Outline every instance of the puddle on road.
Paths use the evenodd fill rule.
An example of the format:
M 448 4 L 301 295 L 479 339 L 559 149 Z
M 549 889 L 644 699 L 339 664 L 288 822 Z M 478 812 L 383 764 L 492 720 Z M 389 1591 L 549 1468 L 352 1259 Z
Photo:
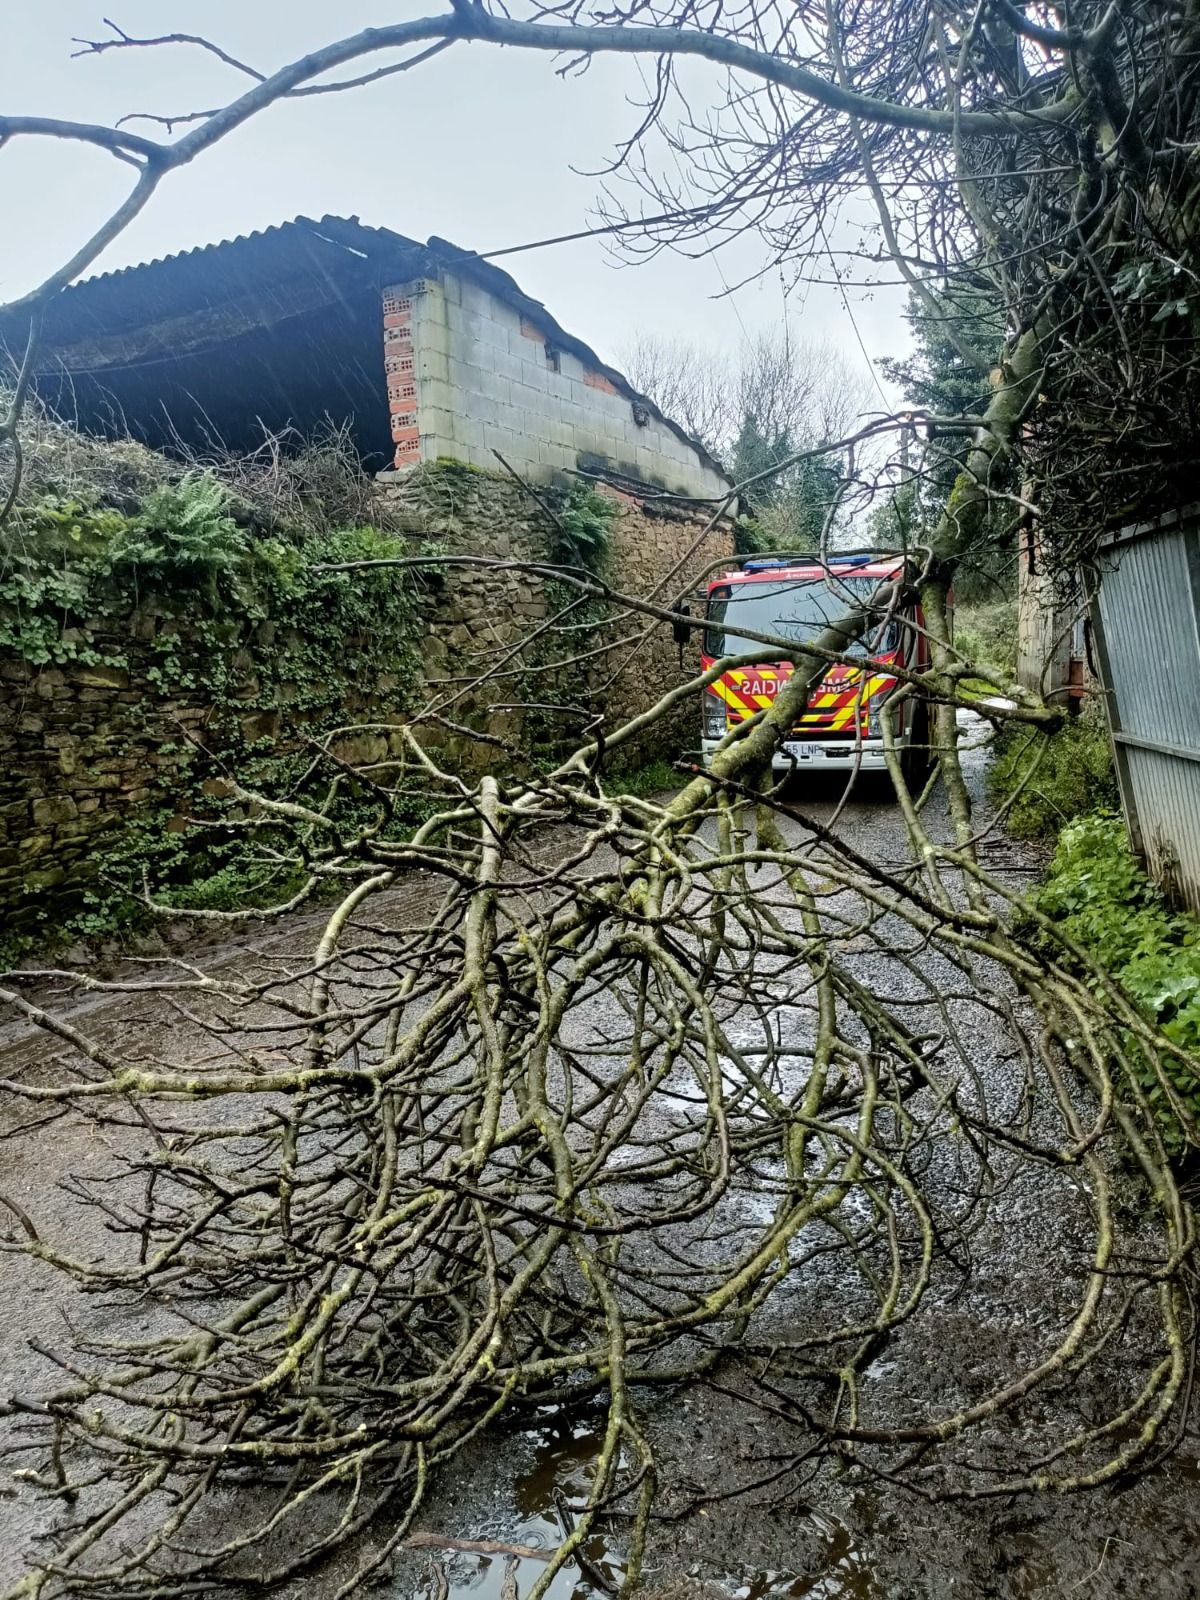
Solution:
M 707 1600 L 723 1596 L 731 1600 L 880 1600 L 884 1593 L 845 1527 L 833 1518 L 814 1515 L 807 1519 L 808 1546 L 820 1552 L 810 1575 L 768 1570 L 730 1569 L 721 1572 L 691 1567 L 685 1576 Z M 556 1502 L 563 1499 L 578 1507 L 586 1496 L 601 1437 L 592 1427 L 555 1424 L 541 1434 L 533 1464 L 515 1483 L 514 1506 L 518 1519 L 507 1525 L 500 1542 L 553 1551 L 565 1535 Z M 415 1588 L 416 1600 L 506 1600 L 523 1597 L 544 1573 L 545 1563 L 535 1558 L 447 1551 L 432 1553 L 446 1576 L 448 1596 L 436 1578 Z M 621 1545 L 605 1528 L 597 1528 L 584 1545 L 585 1570 L 573 1561 L 555 1576 L 547 1600 L 604 1600 L 618 1592 L 626 1570 Z M 661 1570 L 646 1573 L 641 1593 L 650 1600 L 661 1590 L 677 1597 L 685 1592 L 681 1573 Z
M 577 1506 L 586 1496 L 590 1482 L 590 1470 L 599 1448 L 599 1436 L 589 1424 L 575 1429 L 557 1421 L 538 1433 L 539 1442 L 532 1466 L 518 1478 L 514 1487 L 515 1520 L 506 1523 L 498 1542 L 553 1552 L 566 1534 L 556 1506 L 556 1493 Z M 517 1596 L 524 1598 L 545 1572 L 545 1562 L 532 1557 L 433 1551 L 450 1587 L 446 1600 L 513 1600 L 513 1579 Z M 548 1600 L 604 1600 L 619 1590 L 625 1571 L 623 1557 L 604 1531 L 597 1530 L 585 1543 L 583 1553 L 590 1577 L 573 1560 L 557 1573 L 548 1591 Z M 414 1600 L 439 1600 L 442 1591 L 436 1579 L 416 1588 Z

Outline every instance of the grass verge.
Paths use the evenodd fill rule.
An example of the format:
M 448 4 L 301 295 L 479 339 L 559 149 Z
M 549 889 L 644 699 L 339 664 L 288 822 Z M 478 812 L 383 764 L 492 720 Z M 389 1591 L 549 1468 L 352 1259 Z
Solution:
M 1067 824 L 1094 811 L 1117 811 L 1119 799 L 1108 733 L 1100 706 L 1089 703 L 1079 715 L 1049 735 L 1020 723 L 1004 723 L 993 737 L 993 760 L 988 773 L 988 791 L 994 803 L 1005 808 L 1008 830 L 1017 837 L 1053 840 Z

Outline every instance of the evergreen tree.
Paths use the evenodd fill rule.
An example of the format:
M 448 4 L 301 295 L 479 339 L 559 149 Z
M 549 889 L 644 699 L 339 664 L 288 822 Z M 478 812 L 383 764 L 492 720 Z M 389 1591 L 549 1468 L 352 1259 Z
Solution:
M 938 292 L 936 314 L 916 295 L 910 295 L 906 315 L 915 341 L 910 355 L 880 361 L 884 374 L 903 391 L 907 401 L 942 417 L 980 416 L 986 407 L 990 388 L 987 366 L 1003 341 L 1003 312 L 992 296 L 959 284 Z M 869 524 L 873 541 L 890 548 L 918 538 L 920 526 L 935 522 L 946 502 L 969 448 L 970 433 L 941 431 L 929 428 L 922 458 L 913 477 L 873 510 Z M 1015 544 L 1017 513 L 1014 503 L 1000 499 L 990 505 L 983 537 L 962 559 L 955 585 L 960 599 L 992 599 L 1016 592 Z M 1015 492 L 1019 484 L 999 478 L 995 486 Z M 979 360 L 969 361 L 965 352 L 975 352 Z
M 840 474 L 827 457 L 815 457 L 781 466 L 807 446 L 794 440 L 789 430 L 766 435 L 754 412 L 747 412 L 729 455 L 729 471 L 737 483 L 750 483 L 745 495 L 754 510 L 763 548 L 813 550 L 819 547 L 831 509 L 837 504 Z M 771 473 L 757 482 L 751 481 L 763 473 Z

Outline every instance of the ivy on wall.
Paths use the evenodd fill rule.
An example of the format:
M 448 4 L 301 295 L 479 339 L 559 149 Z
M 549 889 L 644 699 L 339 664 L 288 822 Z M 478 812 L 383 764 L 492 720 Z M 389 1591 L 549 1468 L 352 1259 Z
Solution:
M 277 797 L 314 797 L 329 790 L 330 770 L 314 760 L 313 741 L 336 726 L 401 713 L 412 703 L 420 680 L 420 594 L 409 574 L 393 568 L 351 573 L 317 572 L 322 564 L 412 554 L 411 543 L 373 528 L 261 533 L 217 477 L 195 473 L 153 490 L 132 513 L 54 496 L 24 508 L 0 562 L 0 655 L 73 681 L 102 679 L 135 691 L 107 697 L 100 743 L 146 764 L 127 779 L 128 797 L 106 797 L 104 813 L 88 816 L 87 880 L 74 868 L 65 887 L 32 856 L 23 883 L 5 883 L 6 897 L 21 904 L 8 918 L 7 955 L 49 939 L 101 935 L 138 920 L 143 882 L 166 904 L 216 908 L 284 898 L 296 869 L 294 851 L 224 798 L 221 770 L 236 771 L 241 783 Z M 344 777 L 337 784 L 336 802 L 348 816 L 373 804 Z M 179 708 L 203 706 L 202 739 L 171 728 Z M 86 829 L 82 817 L 68 826 L 77 835 Z M 10 770 L 8 794 L 21 779 Z
M 575 659 L 592 651 L 611 612 L 605 601 L 582 596 L 572 585 L 551 579 L 544 585 L 548 620 L 562 615 L 541 634 L 528 654 L 537 691 L 537 703 L 527 708 L 525 730 L 534 764 L 551 767 L 576 743 L 595 710 L 589 690 L 596 660 L 582 662 Z M 547 559 L 557 566 L 575 569 L 599 578 L 609 577 L 614 524 L 619 512 L 618 502 L 577 478 L 547 502 L 554 515 L 549 525 Z
M 605 713 L 624 717 L 639 698 L 613 679 L 615 622 L 607 604 L 520 570 L 435 576 L 378 568 L 339 574 L 315 569 L 358 559 L 453 551 L 544 561 L 648 586 L 679 559 L 679 533 L 579 481 L 544 491 L 544 506 L 511 480 L 454 462 L 435 462 L 363 499 L 355 465 L 354 493 L 328 498 L 244 488 L 237 470 L 187 474 L 154 457 L 139 485 L 86 493 L 85 474 L 63 472 L 26 506 L 0 554 L 0 912 L 23 948 L 113 932 L 151 919 L 141 901 L 143 881 L 169 907 L 222 910 L 285 901 L 305 877 L 294 839 L 239 803 L 225 779 L 233 773 L 246 789 L 337 807 L 338 819 L 404 833 L 429 812 L 428 776 L 399 773 L 398 800 L 384 816 L 375 789 L 317 753 L 316 742 L 337 730 L 336 754 L 351 765 L 383 762 L 394 785 L 403 741 L 380 723 L 401 721 L 429 685 L 460 687 L 515 652 L 484 692 L 455 699 L 454 725 L 427 720 L 423 733 L 445 771 L 473 772 L 500 758 L 517 770 L 554 763 Z M 650 695 L 673 664 L 648 649 L 638 659 Z M 360 515 L 381 526 L 342 526 Z

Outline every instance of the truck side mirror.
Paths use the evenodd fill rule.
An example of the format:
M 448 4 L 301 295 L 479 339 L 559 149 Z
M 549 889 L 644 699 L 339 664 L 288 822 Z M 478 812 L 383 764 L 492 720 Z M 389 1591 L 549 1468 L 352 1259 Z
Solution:
M 672 636 L 675 643 L 682 649 L 689 641 L 692 626 L 690 606 L 684 603 L 678 603 L 674 609 L 672 621 Z

